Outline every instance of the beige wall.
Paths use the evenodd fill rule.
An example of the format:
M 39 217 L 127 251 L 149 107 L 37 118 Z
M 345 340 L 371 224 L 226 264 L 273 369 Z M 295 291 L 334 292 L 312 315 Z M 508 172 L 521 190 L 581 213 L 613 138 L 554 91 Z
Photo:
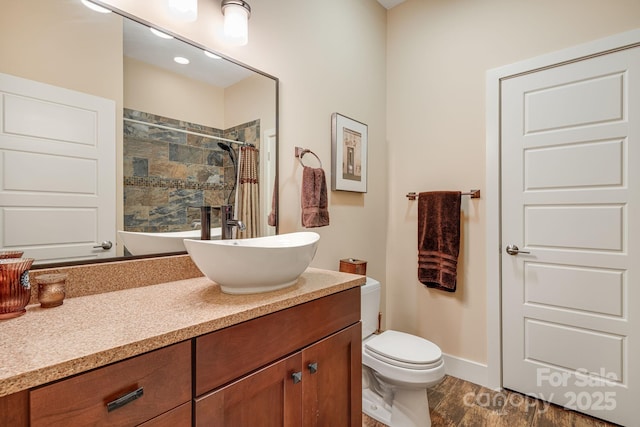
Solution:
M 249 45 L 242 47 L 229 47 L 220 38 L 222 19 L 218 1 L 199 1 L 199 20 L 190 24 L 172 22 L 163 11 L 136 0 L 107 0 L 110 4 L 268 73 L 280 79 L 280 128 L 279 153 L 280 232 L 300 231 L 300 198 L 301 168 L 294 156 L 294 146 L 301 146 L 313 150 L 321 159 L 329 180 L 331 157 L 330 116 L 335 111 L 369 124 L 369 191 L 365 194 L 333 192 L 329 195 L 331 226 L 316 229 L 321 236 L 320 245 L 312 266 L 337 270 L 341 258 L 353 257 L 369 260 L 368 273 L 384 282 L 386 259 L 387 191 L 386 108 L 386 11 L 375 0 L 333 0 L 313 1 L 283 0 L 276 2 L 263 0 L 251 2 L 252 12 L 250 23 Z
M 407 192 L 449 189 L 462 190 L 485 187 L 485 72 L 490 69 L 639 27 L 640 3 L 636 0 L 482 0 L 409 0 L 388 13 L 388 53 L 387 120 L 389 152 L 389 210 L 387 273 L 387 326 L 419 334 L 438 343 L 445 353 L 483 363 L 487 360 L 485 257 L 485 205 L 483 200 L 463 200 L 462 248 L 460 258 L 458 291 L 454 294 L 427 289 L 416 280 L 416 205 L 403 197 Z
M 274 99 L 275 87 L 276 83 L 271 79 L 255 74 L 233 85 L 228 87 L 224 90 L 225 128 L 230 128 L 248 122 L 259 119 L 262 133 L 268 129 L 272 129 L 276 127 L 275 119 L 276 115 Z
M 124 107 L 175 119 L 221 129 L 225 129 L 224 89 L 182 76 L 131 58 L 125 57 L 124 62 Z
M 86 8 L 78 7 L 76 0 L 62 0 L 53 2 L 49 0 L 36 0 L 22 1 L 0 0 L 0 72 L 9 74 L 102 97 L 116 101 L 118 107 L 122 108 L 122 21 L 118 16 L 97 14 Z

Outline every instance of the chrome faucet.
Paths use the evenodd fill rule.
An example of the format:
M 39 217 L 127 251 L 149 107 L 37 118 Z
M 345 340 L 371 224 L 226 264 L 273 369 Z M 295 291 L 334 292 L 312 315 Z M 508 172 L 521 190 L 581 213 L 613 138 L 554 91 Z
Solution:
M 245 224 L 241 221 L 233 218 L 233 205 L 228 204 L 220 206 L 221 212 L 221 239 L 232 239 L 233 226 L 237 227 L 240 231 L 244 231 L 246 228 Z

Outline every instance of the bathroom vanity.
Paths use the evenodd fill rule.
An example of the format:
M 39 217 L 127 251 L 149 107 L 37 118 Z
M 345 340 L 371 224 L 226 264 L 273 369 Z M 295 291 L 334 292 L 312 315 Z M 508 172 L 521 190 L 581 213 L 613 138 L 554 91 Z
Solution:
M 47 310 L 35 305 L 28 306 L 26 315 L 0 324 L 0 336 L 3 350 L 0 355 L 0 425 L 21 426 L 91 425 L 198 426 L 361 426 L 361 358 L 360 287 L 365 277 L 309 268 L 294 287 L 268 293 L 237 296 L 221 293 L 217 285 L 201 277 L 68 299 L 59 307 Z

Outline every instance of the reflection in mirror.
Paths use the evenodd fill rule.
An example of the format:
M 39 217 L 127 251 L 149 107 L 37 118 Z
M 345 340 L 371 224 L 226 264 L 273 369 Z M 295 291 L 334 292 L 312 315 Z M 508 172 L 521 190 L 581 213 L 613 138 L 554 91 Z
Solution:
M 202 205 L 234 204 L 234 216 L 248 225 L 237 237 L 242 238 L 275 234 L 277 219 L 268 217 L 274 207 L 276 170 L 277 79 L 206 52 L 201 47 L 176 39 L 164 39 L 152 34 L 147 25 L 113 14 L 100 14 L 83 7 L 79 0 L 29 0 L 7 4 L 0 20 L 0 55 L 8 59 L 0 64 L 0 89 L 5 108 L 0 135 L 0 153 L 8 167 L 0 191 L 0 251 L 20 249 L 40 265 L 119 256 L 177 251 L 176 246 L 159 244 L 182 235 L 199 238 Z M 142 251 L 126 247 L 125 232 L 163 238 Z M 213 208 L 211 217 L 212 239 L 220 235 L 220 211 Z M 117 243 L 107 250 L 102 242 Z

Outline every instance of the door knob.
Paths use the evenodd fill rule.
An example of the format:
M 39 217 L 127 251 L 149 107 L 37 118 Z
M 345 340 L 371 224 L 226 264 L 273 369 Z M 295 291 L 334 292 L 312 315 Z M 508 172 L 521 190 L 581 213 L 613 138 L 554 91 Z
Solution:
M 96 246 L 93 246 L 93 248 L 101 248 L 105 250 L 107 250 L 111 249 L 113 245 L 111 241 L 103 241 L 102 243 Z
M 523 251 L 519 250 L 518 246 L 514 245 L 508 245 L 506 248 L 506 252 L 510 255 L 526 254 L 530 254 L 530 252 L 528 251 Z
M 294 384 L 301 382 L 302 378 L 302 372 L 296 372 L 291 374 L 291 378 L 292 378 Z
M 308 364 L 308 368 L 311 374 L 316 373 L 318 370 L 318 363 L 316 362 L 312 363 L 310 363 Z

